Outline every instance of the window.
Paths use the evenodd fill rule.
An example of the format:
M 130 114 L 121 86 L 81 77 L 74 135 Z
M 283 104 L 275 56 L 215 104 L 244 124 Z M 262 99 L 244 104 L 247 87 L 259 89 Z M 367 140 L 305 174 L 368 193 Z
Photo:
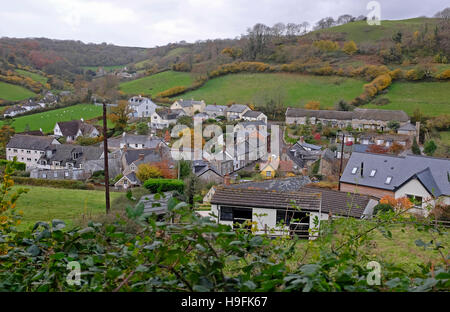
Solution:
M 266 171 L 266 177 L 271 177 L 272 173 L 271 171 Z
M 65 177 L 68 177 L 69 176 L 69 172 L 66 171 L 65 173 Z
M 233 209 L 230 207 L 220 207 L 220 221 L 233 221 Z
M 351 173 L 354 175 L 355 175 L 358 169 L 358 167 L 355 167 L 353 168 Z
M 14 149 L 13 152 L 17 153 L 19 151 L 16 149 Z
M 42 178 L 46 178 L 48 176 L 44 173 L 43 172 Z
M 56 170 L 54 173 L 54 178 L 57 178 L 58 176 Z
M 390 184 L 392 180 L 392 177 L 388 176 L 386 179 L 385 184 Z
M 370 174 L 370 177 L 374 177 L 376 174 L 377 170 L 372 170 Z
M 423 198 L 420 196 L 418 196 L 406 194 L 406 195 L 411 202 L 413 203 L 415 208 L 422 208 L 422 204 Z

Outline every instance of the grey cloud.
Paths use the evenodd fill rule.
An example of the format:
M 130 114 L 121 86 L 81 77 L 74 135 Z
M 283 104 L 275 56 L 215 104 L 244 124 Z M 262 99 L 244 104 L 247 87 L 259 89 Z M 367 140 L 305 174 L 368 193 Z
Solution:
M 244 33 L 247 28 L 257 23 L 272 25 L 278 22 L 292 22 L 299 23 L 305 21 L 313 24 L 323 17 L 328 16 L 338 17 L 339 15 L 348 13 L 354 15 L 366 14 L 367 0 L 260 0 L 256 1 L 232 0 L 53 0 L 17 0 L 4 3 L 0 12 L 0 36 L 17 37 L 45 37 L 59 39 L 73 39 L 88 42 L 106 42 L 120 45 L 148 47 L 184 40 L 191 42 L 198 40 L 221 38 L 233 38 Z M 424 15 L 430 16 L 449 5 L 446 0 L 418 0 L 402 1 L 380 0 L 382 19 L 399 19 L 410 18 Z

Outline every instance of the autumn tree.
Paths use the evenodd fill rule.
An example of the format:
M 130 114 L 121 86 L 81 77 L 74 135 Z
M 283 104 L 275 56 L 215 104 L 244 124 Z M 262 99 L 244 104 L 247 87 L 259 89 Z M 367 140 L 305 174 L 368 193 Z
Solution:
M 5 154 L 6 156 L 6 146 L 9 141 L 11 138 L 15 133 L 15 129 L 9 125 L 4 124 L 0 129 L 0 146 L 1 148 L 0 155 L 4 156 Z
M 305 104 L 305 109 L 315 110 L 319 110 L 320 108 L 320 102 L 318 101 L 309 101 L 309 102 Z
M 343 49 L 344 52 L 349 55 L 353 55 L 358 49 L 356 43 L 352 40 L 353 41 L 349 41 L 344 44 Z
M 157 167 L 153 166 L 149 164 L 140 164 L 136 173 L 136 175 L 140 181 L 144 182 L 145 181 L 152 178 L 160 178 L 163 176 L 161 170 Z
M 404 149 L 404 147 L 400 144 L 396 142 L 395 142 L 390 146 L 389 151 L 389 152 L 394 154 L 397 155 L 401 153 Z
M 112 107 L 111 112 L 108 117 L 111 122 L 115 124 L 115 128 L 123 131 L 127 125 L 130 117 L 133 112 L 132 108 L 130 107 L 128 102 L 124 100 L 120 100 L 122 101 L 119 101 L 118 105 L 114 107 Z
M 386 154 L 388 151 L 389 150 L 385 147 L 380 145 L 372 144 L 371 144 L 368 149 L 367 151 L 370 153 L 382 154 Z

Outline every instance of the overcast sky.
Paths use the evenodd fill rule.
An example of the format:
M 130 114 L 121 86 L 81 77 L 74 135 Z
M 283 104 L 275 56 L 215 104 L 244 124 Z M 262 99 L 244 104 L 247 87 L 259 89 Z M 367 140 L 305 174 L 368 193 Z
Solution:
M 0 15 L 0 37 L 45 37 L 55 39 L 71 39 L 97 43 L 105 42 L 125 46 L 152 47 L 182 40 L 193 42 L 199 40 L 221 38 L 234 38 L 244 33 L 247 28 L 257 23 L 263 23 L 270 26 L 278 22 L 288 23 L 290 22 L 299 23 L 307 21 L 313 24 L 323 17 L 330 16 L 336 17 L 346 13 L 356 15 L 367 14 L 366 6 L 369 1 L 365 0 L 2 0 Z M 406 1 L 380 0 L 381 8 L 381 19 L 401 19 L 422 16 L 431 16 L 448 6 L 448 0 L 410 0 Z

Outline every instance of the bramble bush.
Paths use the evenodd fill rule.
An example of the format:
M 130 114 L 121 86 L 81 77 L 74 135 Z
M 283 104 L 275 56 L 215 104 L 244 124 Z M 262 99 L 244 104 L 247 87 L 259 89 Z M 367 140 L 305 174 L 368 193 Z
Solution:
M 8 167 L 1 190 L 2 198 L 0 232 L 0 291 L 181 291 L 213 292 L 228 291 L 399 291 L 447 291 L 450 287 L 450 273 L 440 238 L 447 233 L 434 225 L 432 220 L 419 222 L 403 210 L 380 212 L 371 220 L 360 220 L 353 218 L 331 218 L 320 225 L 320 236 L 305 243 L 307 248 L 299 251 L 300 240 L 296 237 L 280 236 L 273 239 L 266 235 L 254 235 L 258 222 L 254 221 L 234 228 L 219 224 L 208 218 L 200 217 L 184 203 L 169 199 L 167 216 L 162 220 L 153 215 L 146 215 L 142 205 L 126 208 L 127 214 L 105 224 L 90 221 L 86 228 L 76 227 L 69 228 L 60 220 L 38 222 L 32 227 L 19 231 L 16 226 L 21 214 L 14 214 L 14 204 L 21 194 L 14 194 L 12 198 L 5 198 L 13 183 L 8 177 L 12 170 Z M 400 222 L 413 224 L 419 232 L 431 235 L 432 241 L 417 240 L 416 245 L 422 248 L 438 250 L 442 258 L 433 264 L 424 264 L 409 274 L 396 264 L 387 262 L 372 255 L 373 232 L 379 231 L 386 237 L 394 240 L 390 227 Z M 382 269 L 379 284 L 369 283 L 372 269 L 366 265 L 370 261 L 378 261 Z M 80 265 L 79 283 L 75 283 L 69 264 L 75 261 Z M 134 222 L 137 228 L 130 230 L 125 226 L 130 222 Z M 314 225 L 318 226 L 318 218 L 313 218 Z M 317 231 L 311 230 L 310 235 L 316 235 Z

